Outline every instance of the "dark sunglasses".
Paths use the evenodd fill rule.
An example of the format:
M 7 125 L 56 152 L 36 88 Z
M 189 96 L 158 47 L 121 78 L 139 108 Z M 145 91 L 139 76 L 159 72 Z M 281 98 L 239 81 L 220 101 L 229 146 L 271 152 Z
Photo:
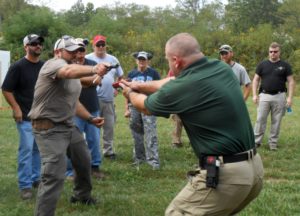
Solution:
M 98 43 L 97 42 L 96 47 L 105 47 L 107 45 L 104 43 Z
M 86 51 L 84 47 L 80 47 L 79 49 L 78 47 L 78 52 L 85 52 Z
M 278 53 L 280 51 L 269 51 L 269 53 Z
M 29 46 L 33 46 L 34 47 L 40 45 L 38 46 L 43 46 L 43 44 L 39 42 L 33 42 L 28 44 Z
M 220 55 L 224 56 L 222 55 L 226 55 L 230 52 L 220 52 Z

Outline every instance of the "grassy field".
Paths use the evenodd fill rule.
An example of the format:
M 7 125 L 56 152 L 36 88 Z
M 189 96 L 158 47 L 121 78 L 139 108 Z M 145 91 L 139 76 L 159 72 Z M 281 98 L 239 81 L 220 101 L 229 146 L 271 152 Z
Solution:
M 133 143 L 128 124 L 128 120 L 123 117 L 124 109 L 124 97 L 118 96 L 116 100 L 117 122 L 115 130 L 115 146 L 118 157 L 116 161 L 112 162 L 108 160 L 103 161 L 102 169 L 108 173 L 107 179 L 103 181 L 97 181 L 93 178 L 93 195 L 100 201 L 97 206 L 90 207 L 79 205 L 71 205 L 68 201 L 72 193 L 72 182 L 66 180 L 64 189 L 59 200 L 56 212 L 56 216 L 92 216 L 158 216 L 163 215 L 165 209 L 173 198 L 186 183 L 185 174 L 188 170 L 193 169 L 197 161 L 191 148 L 186 134 L 183 135 L 184 147 L 180 149 L 174 149 L 170 146 L 172 125 L 170 119 L 158 118 L 159 150 L 162 167 L 154 172 L 148 165 L 142 165 L 138 169 L 132 166 L 132 147 Z M 293 113 L 284 117 L 282 124 L 278 151 L 269 151 L 265 141 L 259 152 L 262 156 L 265 169 L 265 175 L 264 188 L 260 196 L 238 215 L 245 216 L 289 216 L 300 215 L 300 145 L 299 141 L 300 135 L 300 126 L 299 119 L 300 105 L 299 98 L 295 98 L 294 102 Z M 19 196 L 16 173 L 17 167 L 16 161 L 18 145 L 18 135 L 14 122 L 11 117 L 11 110 L 4 109 L 0 111 L 0 168 L 1 172 L 0 179 L 0 216 L 32 216 L 36 198 L 28 201 L 22 201 Z M 255 107 L 249 97 L 248 106 L 253 124 L 257 113 Z

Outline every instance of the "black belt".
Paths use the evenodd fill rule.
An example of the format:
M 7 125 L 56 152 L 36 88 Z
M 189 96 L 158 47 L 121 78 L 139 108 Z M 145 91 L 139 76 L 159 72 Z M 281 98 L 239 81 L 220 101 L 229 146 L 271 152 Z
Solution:
M 272 91 L 262 90 L 261 93 L 267 94 L 274 95 L 282 93 L 285 93 L 285 91 L 279 90 Z
M 244 161 L 252 159 L 256 154 L 257 153 L 256 148 L 254 148 L 245 152 L 240 153 L 233 155 L 215 156 L 216 157 L 222 162 L 225 163 L 232 163 Z M 202 169 L 205 169 L 206 167 L 206 160 L 209 155 L 205 155 L 207 156 L 202 156 L 200 160 L 199 159 L 199 164 Z

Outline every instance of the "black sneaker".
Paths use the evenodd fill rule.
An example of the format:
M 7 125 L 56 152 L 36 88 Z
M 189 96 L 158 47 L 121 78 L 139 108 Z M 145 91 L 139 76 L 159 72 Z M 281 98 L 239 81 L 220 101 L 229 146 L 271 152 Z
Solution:
M 38 188 L 40 183 L 39 179 L 38 181 L 33 182 L 32 185 L 33 188 Z
M 74 204 L 79 203 L 86 205 L 95 205 L 97 203 L 95 199 L 91 197 L 87 199 L 81 199 L 74 197 L 76 196 L 71 196 L 70 201 L 70 202 Z

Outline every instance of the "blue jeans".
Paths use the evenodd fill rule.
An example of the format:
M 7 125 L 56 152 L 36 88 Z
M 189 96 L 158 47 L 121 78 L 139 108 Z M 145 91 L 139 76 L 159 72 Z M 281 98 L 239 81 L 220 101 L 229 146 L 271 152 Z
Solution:
M 32 183 L 40 180 L 41 161 L 39 151 L 36 143 L 34 137 L 32 130 L 32 125 L 30 121 L 22 121 L 21 123 L 17 123 L 17 127 L 19 134 L 19 138 L 18 161 L 18 176 L 19 188 L 22 189 L 28 188 L 32 188 Z
M 74 116 L 74 122 L 81 132 L 85 134 L 85 139 L 88 145 L 91 155 L 91 166 L 99 167 L 101 165 L 102 157 L 101 159 L 100 140 L 100 129 L 83 119 L 76 116 L 75 118 Z M 67 167 L 66 176 L 72 176 L 73 174 L 72 169 L 72 165 L 69 159 L 68 158 Z M 90 113 L 94 116 L 99 116 L 99 112 L 98 111 Z

